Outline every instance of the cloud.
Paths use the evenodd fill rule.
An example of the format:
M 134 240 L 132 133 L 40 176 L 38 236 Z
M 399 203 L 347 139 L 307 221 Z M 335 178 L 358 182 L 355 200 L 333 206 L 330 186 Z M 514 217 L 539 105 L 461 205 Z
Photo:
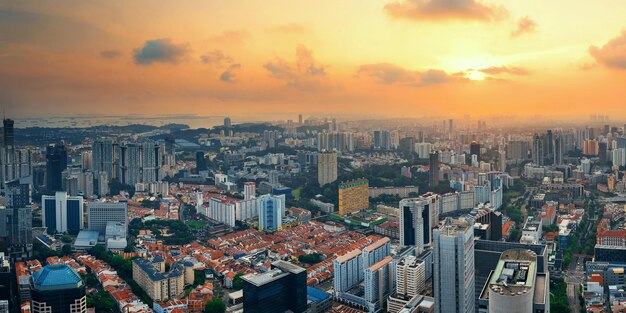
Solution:
M 431 85 L 446 83 L 456 81 L 462 81 L 467 80 L 461 76 L 463 75 L 451 75 L 442 70 L 432 69 L 421 72 L 422 71 L 411 71 L 390 63 L 381 63 L 377 64 L 368 64 L 360 66 L 356 74 L 358 76 L 365 76 L 373 78 L 381 83 L 390 85 L 394 84 L 413 87 L 423 87 Z
M 121 51 L 117 50 L 103 50 L 101 51 L 100 52 L 100 56 L 105 59 L 114 59 L 119 57 L 122 55 Z
M 522 76 L 530 75 L 531 73 L 527 69 L 519 67 L 497 66 L 492 66 L 492 67 L 481 69 L 479 71 L 486 74 L 493 75 L 506 74 Z
M 296 89 L 305 90 L 316 90 L 326 85 L 326 71 L 324 66 L 316 63 L 311 50 L 300 44 L 296 50 L 296 60 L 293 64 L 282 59 L 278 59 L 266 63 L 264 67 L 274 78 L 286 81 L 288 86 Z
M 241 69 L 241 64 L 231 64 L 220 76 L 220 80 L 224 82 L 230 83 L 234 83 L 238 81 L 238 73 Z
M 228 63 L 232 63 L 234 59 L 230 56 L 225 54 L 223 51 L 219 50 L 215 50 L 202 55 L 200 58 L 203 63 L 208 64 L 214 65 L 217 67 L 222 67 L 223 64 Z
M 518 21 L 516 29 L 511 32 L 511 37 L 517 37 L 524 34 L 535 32 L 538 26 L 538 24 L 533 20 L 529 17 L 527 16 L 522 18 Z
M 289 34 L 302 34 L 308 32 L 308 28 L 301 24 L 297 23 L 288 23 L 290 24 L 286 24 L 278 25 L 269 29 L 270 32 L 273 32 Z
M 154 39 L 146 41 L 143 47 L 134 49 L 133 52 L 133 56 L 136 64 L 141 65 L 147 65 L 158 62 L 176 64 L 182 61 L 189 51 L 187 44 L 175 44 L 169 39 Z
M 394 18 L 405 18 L 415 20 L 452 19 L 487 21 L 492 21 L 500 19 L 508 14 L 507 10 L 500 6 L 485 4 L 476 0 L 401 0 L 385 5 L 385 11 Z
M 251 36 L 247 31 L 243 30 L 226 30 L 219 34 L 210 37 L 210 40 L 216 43 L 225 44 L 240 45 L 244 44 L 246 40 Z
M 626 29 L 617 37 L 612 39 L 601 47 L 594 46 L 590 46 L 588 50 L 589 52 L 596 61 L 598 63 L 610 68 L 614 68 L 619 69 L 626 70 Z

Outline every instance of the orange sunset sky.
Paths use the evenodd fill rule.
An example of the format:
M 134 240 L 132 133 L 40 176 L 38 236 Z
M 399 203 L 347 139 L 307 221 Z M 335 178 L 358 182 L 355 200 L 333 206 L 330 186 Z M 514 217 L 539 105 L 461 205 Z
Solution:
M 612 117 L 626 117 L 626 0 L 577 1 L 565 0 L 353 0 L 179 1 L 8 1 L 0 1 L 0 99 L 9 114 L 17 117 L 82 114 L 180 114 L 248 116 L 261 113 L 362 114 L 385 117 L 415 117 L 435 115 L 459 116 L 469 114 L 476 116 L 496 114 L 586 116 L 592 113 L 608 114 Z

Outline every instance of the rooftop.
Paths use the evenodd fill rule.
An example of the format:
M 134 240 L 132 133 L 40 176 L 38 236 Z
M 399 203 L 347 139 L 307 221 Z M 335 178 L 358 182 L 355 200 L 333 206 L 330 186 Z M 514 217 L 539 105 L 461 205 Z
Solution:
M 258 287 L 279 279 L 289 275 L 289 273 L 284 272 L 280 269 L 274 269 L 264 273 L 258 274 L 249 274 L 241 277 L 246 281 Z
M 59 264 L 48 265 L 33 274 L 32 279 L 33 288 L 42 291 L 60 290 L 67 289 L 80 288 L 83 286 L 83 282 L 80 276 L 71 268 L 67 265 L 63 263 Z
M 503 252 L 497 265 L 489 280 L 488 284 L 491 291 L 495 292 L 502 295 L 521 295 L 528 292 L 531 292 L 534 287 L 535 280 L 537 271 L 536 266 L 536 254 L 530 250 L 514 249 Z

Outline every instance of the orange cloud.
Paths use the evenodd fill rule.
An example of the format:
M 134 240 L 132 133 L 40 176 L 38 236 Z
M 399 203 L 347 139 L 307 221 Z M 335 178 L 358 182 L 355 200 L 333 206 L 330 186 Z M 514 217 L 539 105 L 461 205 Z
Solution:
M 180 62 L 185 58 L 189 51 L 188 44 L 178 44 L 174 43 L 169 39 L 154 39 L 146 41 L 142 47 L 133 50 L 133 55 L 135 63 L 139 65 L 147 65 L 155 63 L 165 63 L 176 64 Z
M 311 50 L 300 44 L 296 50 L 296 63 L 290 63 L 280 58 L 265 64 L 264 67 L 274 78 L 281 80 L 286 81 L 288 86 L 297 89 L 306 91 L 317 90 L 321 88 L 328 87 L 325 66 L 316 63 Z
M 619 69 L 626 70 L 626 29 L 617 37 L 611 40 L 607 43 L 601 47 L 591 46 L 588 51 L 593 56 L 597 63 L 602 64 L 607 67 Z
M 402 1 L 386 4 L 385 11 L 393 17 L 417 20 L 440 19 L 460 19 L 469 20 L 490 21 L 497 20 L 508 14 L 507 10 L 500 6 L 485 4 L 476 0 L 400 0 Z
M 223 72 L 220 76 L 220 80 L 223 82 L 232 83 L 234 83 L 238 81 L 238 74 L 241 69 L 241 64 L 231 64 L 227 69 L 227 70 Z
M 225 63 L 231 63 L 233 62 L 233 58 L 231 56 L 227 55 L 221 50 L 213 50 L 215 51 L 208 52 L 200 57 L 201 61 L 206 64 L 213 65 L 217 67 L 221 67 Z
M 365 76 L 373 78 L 380 83 L 392 85 L 394 84 L 412 87 L 423 87 L 431 85 L 446 83 L 456 81 L 463 81 L 467 80 L 459 75 L 451 75 L 441 70 L 432 69 L 421 72 L 408 70 L 393 64 L 387 63 L 380 63 L 378 64 L 368 64 L 360 66 L 356 74 L 358 76 Z
M 527 69 L 519 67 L 513 67 L 501 66 L 499 67 L 497 66 L 482 69 L 478 70 L 483 73 L 492 75 L 505 74 L 516 75 L 523 76 L 528 75 L 531 73 Z
M 538 26 L 536 22 L 529 17 L 527 16 L 522 18 L 518 21 L 516 29 L 511 32 L 511 37 L 517 37 L 524 34 L 535 32 Z

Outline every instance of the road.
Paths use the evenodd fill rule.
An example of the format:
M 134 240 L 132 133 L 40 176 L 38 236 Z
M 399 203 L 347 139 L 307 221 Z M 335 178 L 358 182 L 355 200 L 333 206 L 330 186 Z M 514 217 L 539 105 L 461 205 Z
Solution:
M 572 256 L 572 261 L 568 269 L 565 273 L 564 279 L 567 284 L 567 291 L 568 301 L 571 312 L 578 313 L 580 312 L 580 301 L 579 303 L 580 286 L 583 282 L 584 276 L 584 258 L 575 256 Z

